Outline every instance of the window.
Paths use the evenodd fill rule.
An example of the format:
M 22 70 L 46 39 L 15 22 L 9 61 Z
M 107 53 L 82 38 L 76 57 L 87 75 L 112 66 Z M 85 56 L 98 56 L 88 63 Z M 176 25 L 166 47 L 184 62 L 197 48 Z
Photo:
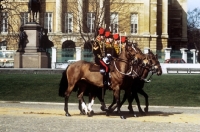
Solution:
M 28 21 L 28 12 L 21 12 L 21 25 L 23 25 L 27 23 Z
M 45 16 L 44 28 L 48 30 L 48 32 L 52 32 L 52 23 L 53 25 L 52 20 L 53 20 L 52 17 L 52 13 L 51 12 L 47 12 L 46 11 Z
M 8 13 L 6 12 L 2 12 L 1 15 L 2 13 L 1 20 L 2 18 L 1 23 L 1 32 L 6 32 L 4 33 L 8 32 Z
M 87 27 L 89 32 L 92 33 L 94 32 L 94 26 L 95 14 L 91 12 L 89 13 L 87 13 Z
M 110 22 L 111 26 L 110 24 L 111 28 L 111 32 L 114 33 L 118 33 L 118 13 L 111 13 L 110 20 Z
M 73 31 L 73 14 L 71 13 L 65 13 L 65 32 L 68 33 L 72 33 Z
M 138 14 L 131 14 L 131 34 L 137 34 L 138 32 Z

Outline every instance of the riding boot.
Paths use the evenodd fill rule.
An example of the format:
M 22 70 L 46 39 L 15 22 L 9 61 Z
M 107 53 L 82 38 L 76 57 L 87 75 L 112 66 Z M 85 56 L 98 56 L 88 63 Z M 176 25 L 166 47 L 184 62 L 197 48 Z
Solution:
M 107 75 L 106 71 L 103 75 L 103 84 L 104 86 L 108 86 Z
M 111 73 L 107 73 L 107 78 L 108 86 L 110 86 L 111 85 L 110 74 Z
M 110 81 L 109 72 L 107 73 L 105 73 L 105 78 L 106 82 L 105 80 L 106 84 L 106 85 L 110 86 L 111 85 Z

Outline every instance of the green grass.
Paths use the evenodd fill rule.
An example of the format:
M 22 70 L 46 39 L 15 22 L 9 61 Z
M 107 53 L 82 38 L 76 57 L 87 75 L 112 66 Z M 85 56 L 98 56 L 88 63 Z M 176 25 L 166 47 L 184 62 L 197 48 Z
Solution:
M 0 74 L 0 101 L 24 101 L 57 102 L 62 102 L 65 100 L 58 96 L 58 92 L 59 84 L 61 78 L 61 74 Z M 149 105 L 175 106 L 200 106 L 200 87 L 199 85 L 200 75 L 166 75 L 158 76 L 154 75 L 151 83 L 145 84 L 144 90 L 149 96 Z M 106 103 L 111 103 L 112 99 L 112 92 L 108 91 L 105 97 Z M 74 103 L 78 102 L 75 91 L 70 97 L 69 102 Z M 142 106 L 144 103 L 144 98 L 141 96 L 139 96 Z M 94 103 L 100 103 L 97 98 Z M 120 95 L 123 96 L 123 90 Z M 85 97 L 86 102 L 88 97 Z

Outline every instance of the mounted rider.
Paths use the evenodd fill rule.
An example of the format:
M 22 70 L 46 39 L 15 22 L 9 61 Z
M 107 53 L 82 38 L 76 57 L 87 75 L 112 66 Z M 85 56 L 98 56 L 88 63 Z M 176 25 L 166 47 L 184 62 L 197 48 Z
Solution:
M 101 27 L 98 29 L 98 34 L 95 40 L 95 41 L 99 43 L 101 51 L 102 53 L 104 51 L 104 47 L 105 35 L 105 29 Z
M 114 56 L 114 53 L 117 58 L 120 52 L 120 37 L 118 33 L 117 33 L 113 35 L 114 42 L 113 43 L 113 48 L 114 52 L 113 54 Z
M 112 58 L 112 54 L 106 50 L 105 53 L 106 51 L 104 58 L 102 54 L 102 53 L 104 45 L 105 40 L 104 40 L 106 36 L 105 33 L 106 33 L 104 28 L 100 27 L 99 29 L 99 33 L 96 38 L 93 45 L 93 53 L 95 57 L 95 63 L 98 65 L 100 65 L 100 71 L 103 76 L 103 82 L 104 86 L 109 86 L 111 84 L 110 81 L 109 74 L 110 70 L 109 66 L 111 62 Z M 111 37 L 110 35 L 111 35 L 109 31 L 109 35 L 109 36 L 106 37 Z M 106 46 L 105 44 L 105 50 L 106 48 L 107 44 Z M 110 47 L 111 49 L 111 44 Z
M 105 57 L 108 53 L 109 54 L 113 55 L 113 36 L 112 32 L 108 31 L 106 31 L 105 34 Z

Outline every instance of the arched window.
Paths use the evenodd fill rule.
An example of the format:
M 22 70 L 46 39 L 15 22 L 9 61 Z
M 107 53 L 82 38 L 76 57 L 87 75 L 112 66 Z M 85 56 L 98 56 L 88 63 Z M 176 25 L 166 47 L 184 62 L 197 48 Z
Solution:
M 62 49 L 69 48 L 75 48 L 75 42 L 71 40 L 65 40 L 67 41 L 63 42 L 62 47 Z
M 92 43 L 95 41 L 87 41 L 86 43 L 85 41 L 84 48 L 85 49 L 92 50 Z

